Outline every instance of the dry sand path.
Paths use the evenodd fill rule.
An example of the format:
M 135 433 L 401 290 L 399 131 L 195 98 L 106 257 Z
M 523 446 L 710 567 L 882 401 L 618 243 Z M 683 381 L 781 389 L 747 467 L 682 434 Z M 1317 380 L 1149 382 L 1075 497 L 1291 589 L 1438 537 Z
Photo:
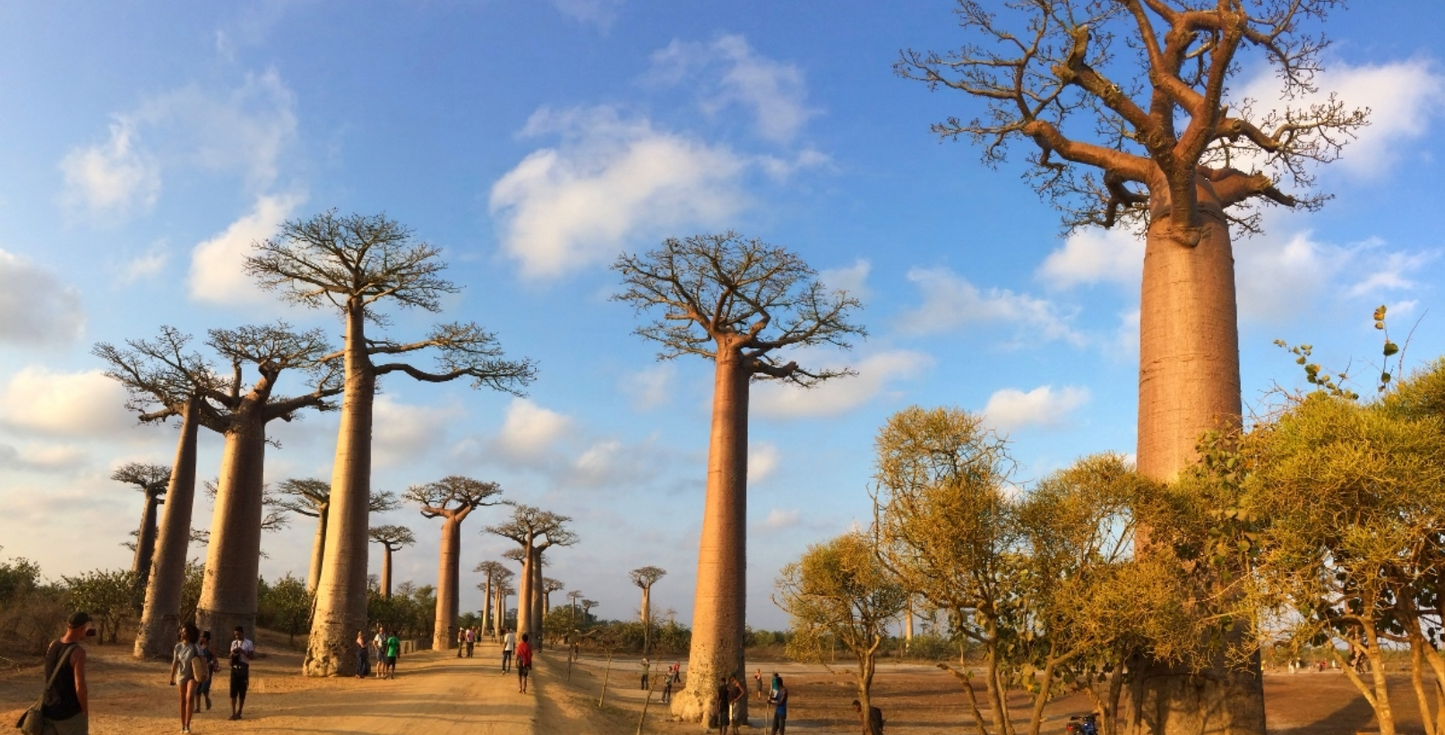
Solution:
M 254 663 L 245 716 L 242 721 L 229 721 L 226 672 L 220 673 L 213 687 L 213 709 L 194 715 L 191 730 L 197 735 L 232 733 L 375 735 L 526 735 L 548 731 L 537 725 L 538 709 L 537 694 L 518 694 L 516 676 L 500 674 L 495 645 L 478 646 L 475 657 L 459 659 L 452 653 L 419 652 L 401 658 L 396 680 L 308 679 L 299 676 L 301 655 L 287 650 L 272 654 Z M 168 685 L 168 667 L 163 663 L 135 662 L 117 646 L 90 647 L 91 733 L 95 735 L 137 735 L 179 732 L 179 707 L 177 691 Z M 0 721 L 0 731 L 7 728 L 38 693 L 38 668 L 0 674 Z

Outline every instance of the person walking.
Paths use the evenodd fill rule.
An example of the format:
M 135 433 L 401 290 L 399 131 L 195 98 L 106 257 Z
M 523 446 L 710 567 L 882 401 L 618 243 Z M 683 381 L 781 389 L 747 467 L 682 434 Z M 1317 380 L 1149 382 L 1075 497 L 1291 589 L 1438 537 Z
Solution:
M 229 720 L 241 720 L 249 684 L 249 667 L 254 658 L 255 652 L 254 642 L 245 638 L 243 627 L 237 626 L 234 630 L 229 652 L 230 670 L 230 679 L 229 683 L 232 714 Z
M 90 626 L 91 619 L 87 612 L 76 611 L 67 618 L 65 634 L 61 638 L 51 641 L 47 649 L 43 666 L 45 686 L 42 696 L 41 725 L 45 733 L 59 735 L 88 735 L 88 688 L 86 676 L 86 651 L 81 644 L 87 636 L 96 634 Z
M 785 735 L 786 727 L 788 693 L 780 676 L 774 673 L 774 686 L 768 701 L 773 708 L 770 735 Z
M 670 675 L 665 677 L 665 681 L 660 701 L 664 704 L 670 703 L 672 698 L 673 681 Z
M 368 675 L 370 668 L 368 643 L 362 630 L 358 630 L 356 638 L 357 673 L 355 678 L 362 679 Z
M 395 679 L 397 661 L 400 654 L 400 641 L 393 629 L 388 635 L 385 641 L 385 666 L 387 678 Z
M 199 631 L 194 623 L 186 622 L 180 628 L 180 640 L 174 648 L 170 677 L 170 685 L 179 686 L 181 733 L 190 733 L 191 718 L 193 713 L 193 705 L 198 686 L 195 669 L 205 664 L 196 644 L 199 638 Z
M 503 639 L 502 662 L 502 671 L 504 674 L 510 672 L 510 664 L 516 645 L 516 639 L 511 629 L 507 629 Z
M 465 647 L 466 631 L 462 628 L 457 628 L 457 658 L 463 657 Z
M 476 639 L 476 629 L 473 627 L 468 627 L 465 632 L 466 654 L 466 658 L 472 658 Z
M 519 693 L 526 693 L 529 673 L 532 665 L 532 650 L 529 644 L 529 634 L 523 633 L 520 641 L 516 648 L 516 664 L 519 680 Z
M 855 713 L 859 715 L 863 735 L 883 735 L 884 719 L 881 711 L 878 707 L 870 705 L 868 714 L 865 719 L 862 713 L 862 707 L 860 701 L 855 699 L 852 704 Z
M 211 648 L 211 631 L 202 631 L 197 644 L 198 650 L 205 662 L 205 678 L 198 678 L 198 683 L 196 699 L 193 703 L 193 711 L 199 712 L 201 700 L 204 700 L 206 710 L 212 709 L 211 690 L 214 673 L 218 672 L 220 668 L 215 655 Z

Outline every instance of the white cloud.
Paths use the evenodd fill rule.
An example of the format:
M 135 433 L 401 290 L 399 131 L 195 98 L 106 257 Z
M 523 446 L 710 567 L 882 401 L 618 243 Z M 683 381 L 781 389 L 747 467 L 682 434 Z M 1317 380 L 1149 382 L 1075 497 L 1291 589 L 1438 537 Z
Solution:
M 498 435 L 492 442 L 494 448 L 506 459 L 525 465 L 531 465 L 546 458 L 553 447 L 570 436 L 576 425 L 573 419 L 560 413 L 546 409 L 525 398 L 514 398 L 509 405 L 503 425 Z
M 69 472 L 86 462 L 85 453 L 78 447 L 68 444 L 46 444 L 28 443 L 17 448 L 0 442 L 0 467 L 9 467 L 17 470 L 47 472 Z
M 918 308 L 904 313 L 900 319 L 900 329 L 911 334 L 929 334 L 950 331 L 973 325 L 1006 325 L 1029 331 L 1029 339 L 1037 343 L 1064 340 L 1076 345 L 1084 344 L 1085 336 L 1074 330 L 1065 316 L 1060 315 L 1057 307 L 1050 301 L 1005 289 L 990 288 L 986 292 L 945 268 L 913 268 L 906 277 L 918 285 L 923 294 L 924 303 Z
M 111 124 L 109 140 L 102 144 L 72 149 L 62 159 L 59 165 L 65 180 L 64 203 L 75 209 L 82 209 L 94 219 L 123 219 L 138 211 L 144 211 L 153 206 L 159 194 L 161 184 L 159 168 L 153 157 L 137 149 L 135 125 L 130 119 L 118 118 Z
M 1394 252 L 1383 254 L 1383 257 L 1374 257 L 1371 261 L 1373 268 L 1347 290 L 1347 295 L 1353 297 L 1378 297 L 1389 291 L 1416 289 L 1420 285 L 1410 277 L 1439 256 L 1438 252 Z
M 750 445 L 747 460 L 747 480 L 749 484 L 761 482 L 765 480 L 775 472 L 780 463 L 780 452 L 777 446 L 771 443 L 762 442 Z
M 170 253 L 164 240 L 159 240 L 154 243 L 143 253 L 127 261 L 121 265 L 117 279 L 120 284 L 129 284 L 141 279 L 151 277 L 160 273 L 169 261 Z
M 396 466 L 416 461 L 430 453 L 442 441 L 448 426 L 460 418 L 461 412 L 458 407 L 437 407 L 403 404 L 389 395 L 383 394 L 375 398 L 373 443 L 378 467 Z
M 1089 228 L 1077 230 L 1068 237 L 1063 247 L 1050 253 L 1039 267 L 1035 275 L 1053 288 L 1065 289 L 1078 285 L 1106 282 L 1137 289 L 1141 280 L 1144 254 L 1144 240 L 1126 227 L 1117 227 L 1112 229 Z
M 853 365 L 858 375 L 829 380 L 816 387 L 808 389 L 773 381 L 765 381 L 753 387 L 749 410 L 755 415 L 780 419 L 835 416 L 860 407 L 882 393 L 894 382 L 910 379 L 933 364 L 933 358 L 925 353 L 902 350 L 896 350 L 869 355 Z M 846 363 L 840 362 L 813 366 L 799 360 L 806 367 L 842 368 Z
M 1358 139 L 1346 145 L 1340 161 L 1330 167 L 1367 179 L 1375 178 L 1387 172 L 1399 158 L 1403 150 L 1402 141 L 1421 137 L 1428 129 L 1432 118 L 1445 108 L 1445 81 L 1430 60 L 1422 58 L 1383 64 L 1355 66 L 1334 62 L 1316 77 L 1319 92 L 1289 101 L 1292 107 L 1325 102 L 1332 92 L 1349 107 L 1370 108 L 1370 124 L 1358 132 Z M 1242 97 L 1266 102 L 1279 99 L 1279 80 L 1272 72 L 1255 78 L 1244 86 Z
M 700 103 L 704 111 L 711 115 L 734 104 L 747 108 L 753 116 L 757 133 L 767 140 L 782 143 L 792 140 L 811 117 L 820 113 L 806 104 L 807 93 L 804 74 L 796 65 L 782 63 L 756 53 L 742 35 L 725 35 L 708 44 L 676 40 L 652 54 L 652 68 L 647 77 L 648 81 L 669 85 L 687 82 L 695 84 L 702 90 Z M 699 79 L 701 72 L 714 73 L 722 68 L 715 81 Z
M 666 405 L 670 402 L 675 389 L 676 369 L 672 362 L 664 363 L 624 376 L 620 386 L 621 390 L 632 399 L 633 407 L 640 411 L 647 411 Z
M 867 279 L 871 271 L 871 264 L 867 259 L 859 258 L 850 266 L 833 269 L 826 269 L 819 271 L 818 279 L 830 289 L 842 290 L 861 300 L 866 300 L 871 293 L 867 286 Z
M 98 370 L 70 373 L 54 373 L 43 367 L 33 366 L 19 370 L 0 390 L 0 424 L 12 428 L 46 435 L 78 437 L 104 437 L 128 430 L 135 425 L 135 418 L 124 409 L 127 396 L 121 385 Z
M 769 513 L 763 522 L 764 528 L 771 530 L 781 530 L 799 525 L 801 521 L 801 515 L 798 509 L 790 509 L 786 510 L 782 509 L 774 508 Z
M 54 273 L 39 266 L 24 257 L 0 250 L 0 343 L 28 345 L 67 344 L 80 337 L 84 324 L 84 315 L 79 292 L 75 287 L 64 284 Z
M 1235 247 L 1239 312 L 1242 320 L 1270 323 L 1285 321 L 1312 312 L 1322 300 L 1338 298 L 1381 300 L 1398 297 L 1399 292 L 1419 288 L 1414 276 L 1439 255 L 1432 251 L 1388 251 L 1384 242 L 1376 238 L 1343 246 L 1317 240 L 1311 231 L 1306 230 L 1287 237 L 1264 236 L 1238 242 Z
M 196 301 L 230 305 L 253 304 L 279 304 L 278 296 L 262 291 L 244 271 L 244 259 L 252 253 L 252 244 L 275 235 L 282 224 L 305 198 L 298 196 L 259 196 L 252 211 L 229 225 L 225 231 L 193 248 L 189 280 L 190 297 Z
M 577 21 L 594 25 L 604 31 L 609 30 L 625 0 L 552 0 L 553 6 L 564 15 Z
M 737 180 L 750 163 L 724 147 L 712 146 L 682 135 L 658 131 L 645 119 L 624 120 L 610 107 L 555 112 L 544 107 L 529 119 L 524 135 L 560 134 L 561 146 L 534 151 L 492 186 L 489 209 L 501 222 L 503 251 L 519 262 L 526 277 L 554 277 L 614 257 L 628 242 L 684 227 L 720 225 L 742 208 L 746 199 Z
M 1056 391 L 1049 385 L 1044 385 L 1026 393 L 1017 389 L 1009 388 L 993 392 L 983 411 L 991 424 L 1005 430 L 1019 428 L 1032 425 L 1050 427 L 1059 425 L 1069 413 L 1087 403 L 1091 395 L 1086 388 L 1066 386 Z

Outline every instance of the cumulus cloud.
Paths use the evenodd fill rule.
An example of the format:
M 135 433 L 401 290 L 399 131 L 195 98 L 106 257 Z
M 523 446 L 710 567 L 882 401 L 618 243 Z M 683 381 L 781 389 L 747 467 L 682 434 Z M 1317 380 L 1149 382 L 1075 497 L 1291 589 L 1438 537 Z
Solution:
M 855 376 L 829 380 L 816 387 L 807 389 L 774 381 L 766 381 L 754 386 L 750 407 L 752 414 L 768 418 L 790 419 L 835 416 L 856 409 L 883 393 L 894 383 L 912 378 L 933 364 L 933 358 L 925 353 L 903 350 L 881 352 L 865 357 L 852 366 L 859 373 Z M 837 362 L 824 361 L 820 367 L 841 368 L 847 364 L 834 357 Z
M 251 211 L 230 224 L 224 231 L 193 247 L 189 279 L 189 292 L 193 300 L 215 304 L 236 305 L 278 304 L 277 296 L 262 291 L 244 271 L 244 259 L 252 253 L 252 243 L 267 239 L 279 232 L 280 226 L 303 200 L 301 196 L 259 196 Z
M 544 408 L 525 398 L 514 398 L 509 405 L 503 425 L 498 435 L 492 442 L 493 448 L 504 458 L 523 465 L 533 465 L 546 458 L 555 445 L 565 440 L 574 432 L 575 424 L 573 419 L 563 414 Z
M 0 424 L 10 428 L 51 436 L 84 437 L 108 436 L 127 430 L 135 424 L 135 418 L 125 411 L 126 393 L 118 382 L 107 377 L 99 370 L 70 373 L 56 373 L 38 365 L 19 370 L 0 390 Z
M 110 124 L 109 139 L 104 143 L 72 149 L 61 160 L 59 165 L 65 180 L 64 203 L 74 210 L 83 211 L 95 219 L 124 219 L 132 214 L 150 209 L 159 195 L 161 184 L 159 167 L 153 157 L 138 149 L 134 121 L 120 117 Z
M 564 15 L 578 22 L 593 25 L 604 31 L 609 30 L 625 0 L 552 0 L 553 6 Z
M 780 452 L 777 446 L 771 443 L 762 442 L 750 445 L 747 460 L 747 480 L 750 484 L 760 482 L 771 476 L 776 470 L 780 463 Z
M 374 428 L 373 445 L 375 449 L 376 462 L 379 467 L 396 466 L 416 461 L 425 456 L 438 446 L 448 426 L 461 418 L 461 409 L 454 407 L 438 407 L 404 404 L 389 395 L 383 394 L 376 397 L 374 405 Z
M 713 115 L 730 106 L 741 106 L 751 113 L 757 135 L 771 141 L 784 143 L 793 139 L 810 118 L 820 113 L 808 105 L 804 72 L 795 65 L 779 62 L 757 53 L 742 35 L 724 35 L 709 43 L 675 41 L 652 54 L 652 67 L 647 77 L 649 81 L 665 85 L 687 82 L 701 90 L 699 104 L 707 114 Z
M 632 406 L 639 411 L 648 411 L 665 405 L 670 402 L 675 389 L 676 371 L 674 364 L 669 362 L 660 364 L 625 376 L 621 381 L 620 389 L 632 399 Z
M 1070 317 L 1060 313 L 1060 309 L 1051 301 L 1006 289 L 991 288 L 983 290 L 945 268 L 915 268 L 908 271 L 907 278 L 918 286 L 923 296 L 923 304 L 917 309 L 905 312 L 900 319 L 900 328 L 905 332 L 917 335 L 940 333 L 978 325 L 1005 325 L 1029 331 L 1029 339 L 1038 342 L 1061 340 L 1077 345 L 1083 345 L 1086 337 L 1071 326 Z
M 1416 274 L 1439 255 L 1432 251 L 1391 251 L 1383 241 L 1373 238 L 1358 243 L 1339 245 L 1321 241 L 1307 230 L 1280 237 L 1268 235 L 1239 243 L 1236 247 L 1238 304 L 1241 319 L 1269 323 L 1286 321 L 1308 313 L 1323 300 L 1342 297 L 1383 301 L 1418 288 Z
M 842 290 L 861 300 L 866 300 L 871 293 L 867 286 L 867 279 L 871 271 L 871 264 L 868 260 L 859 258 L 850 266 L 840 268 L 820 270 L 818 276 L 819 280 L 831 289 Z
M 84 316 L 79 291 L 74 287 L 63 283 L 56 274 L 21 256 L 0 250 L 0 343 L 33 346 L 67 344 L 80 337 L 84 324 Z
M 1077 230 L 1069 236 L 1062 247 L 1051 252 L 1036 271 L 1036 276 L 1052 288 L 1063 289 L 1081 285 L 1105 282 L 1137 289 L 1141 279 L 1144 254 L 1144 239 L 1125 227 L 1117 227 L 1112 229 L 1090 228 Z
M 799 510 L 795 509 L 783 509 L 773 508 L 769 513 L 763 522 L 764 529 L 773 530 L 781 530 L 799 525 L 801 521 L 801 515 Z
M 523 135 L 557 134 L 561 139 L 559 146 L 533 152 L 492 186 L 489 209 L 500 222 L 503 251 L 521 263 L 522 273 L 530 278 L 553 277 L 614 257 L 628 242 L 686 228 L 720 225 L 743 207 L 746 201 L 738 179 L 750 163 L 725 147 L 709 145 L 688 136 L 656 130 L 645 118 L 624 119 L 611 107 L 558 111 L 542 108 L 530 118 Z
M 1402 153 L 1401 141 L 1419 138 L 1428 130 L 1431 120 L 1445 108 L 1445 79 L 1431 60 L 1421 58 L 1375 65 L 1330 64 L 1316 79 L 1319 91 L 1290 101 L 1293 107 L 1325 102 L 1332 92 L 1348 106 L 1370 108 L 1370 125 L 1359 131 L 1357 139 L 1346 146 L 1340 161 L 1330 167 L 1361 178 L 1374 179 L 1389 171 Z M 1263 73 L 1244 85 L 1242 96 L 1259 101 L 1279 100 L 1279 81 L 1273 73 Z
M 983 411 L 991 424 L 1005 430 L 1034 426 L 1052 427 L 1061 424 L 1069 413 L 1087 403 L 1091 395 L 1086 388 L 1066 386 L 1056 391 L 1049 385 L 1044 385 L 1027 392 L 1009 388 L 993 392 Z
M 124 262 L 120 267 L 117 279 L 122 286 L 139 280 L 152 277 L 160 273 L 169 261 L 170 253 L 165 241 L 160 239 L 154 243 L 142 253 Z
M 68 444 L 47 444 L 27 443 L 17 448 L 8 444 L 0 443 L 0 467 L 23 471 L 44 472 L 64 472 L 72 470 L 86 461 L 85 453 L 76 446 Z

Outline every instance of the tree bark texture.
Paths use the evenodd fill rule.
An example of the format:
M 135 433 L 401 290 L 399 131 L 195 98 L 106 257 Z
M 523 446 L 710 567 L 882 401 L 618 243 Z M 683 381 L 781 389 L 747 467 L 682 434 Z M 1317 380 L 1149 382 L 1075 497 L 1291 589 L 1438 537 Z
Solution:
M 543 650 L 543 604 L 542 600 L 544 587 L 543 570 L 543 549 L 533 549 L 533 562 L 530 569 L 531 579 L 531 596 L 528 608 L 531 619 L 532 643 L 534 650 Z
M 392 557 L 393 551 L 390 546 L 384 545 L 383 565 L 380 580 L 381 592 L 383 599 L 391 599 L 392 563 Z
M 746 473 L 747 469 L 749 377 L 737 349 L 718 346 L 705 504 L 700 543 L 692 634 L 686 686 L 672 701 L 672 715 L 694 723 L 706 718 L 722 677 L 745 672 L 744 641 L 746 598 Z
M 199 398 L 188 402 L 182 414 L 181 430 L 170 478 L 152 566 L 146 588 L 145 601 L 133 654 L 138 659 L 167 659 L 171 657 L 180 622 L 179 617 L 191 529 L 196 473 L 196 457 L 199 422 Z
M 531 538 L 529 538 L 522 560 L 522 566 L 518 584 L 518 607 L 516 619 L 516 637 L 519 642 L 523 634 L 532 634 L 532 622 L 530 612 L 530 601 L 532 590 L 532 553 Z
M 1205 431 L 1234 430 L 1241 426 L 1241 398 L 1235 277 L 1231 238 L 1219 201 L 1208 182 L 1199 177 L 1196 184 L 1200 234 L 1197 245 L 1187 247 L 1172 236 L 1167 186 L 1151 186 L 1151 224 L 1147 237 L 1141 294 L 1139 403 L 1137 461 L 1139 471 L 1147 477 L 1168 482 L 1197 458 L 1196 446 Z M 1265 735 L 1265 723 L 1262 685 L 1257 654 L 1251 667 L 1242 670 L 1228 666 L 1222 659 L 1198 672 L 1157 662 L 1139 662 L 1126 728 L 1133 733 Z M 1228 635 L 1236 640 L 1247 632 L 1238 627 Z M 1147 544 L 1147 530 L 1135 543 Z
M 213 631 L 213 636 L 225 636 L 237 626 L 243 626 L 248 636 L 254 636 L 261 532 L 265 443 L 264 397 L 248 396 L 237 409 L 226 434 L 207 556 L 207 561 L 196 621 L 200 629 Z
M 308 575 L 307 586 L 308 591 L 315 593 L 324 559 L 325 541 L 329 508 L 329 504 L 317 507 L 317 531 L 313 543 L 313 547 Z
M 432 646 L 433 650 L 447 650 L 452 648 L 455 638 L 459 609 L 458 591 L 459 585 L 460 541 L 460 518 L 444 516 L 440 542 L 437 595 Z
M 368 534 L 373 414 L 376 380 L 374 368 L 367 353 L 364 330 L 364 308 L 355 299 L 347 308 L 345 344 L 345 383 L 332 480 L 325 558 L 317 588 L 316 609 L 303 670 L 307 676 L 354 676 L 357 657 L 353 653 L 355 631 L 366 628 L 366 588 L 368 564 Z
M 132 570 L 138 583 L 143 584 L 148 577 L 154 554 L 157 530 L 158 506 L 162 504 L 160 497 L 145 489 L 145 501 L 138 531 Z

